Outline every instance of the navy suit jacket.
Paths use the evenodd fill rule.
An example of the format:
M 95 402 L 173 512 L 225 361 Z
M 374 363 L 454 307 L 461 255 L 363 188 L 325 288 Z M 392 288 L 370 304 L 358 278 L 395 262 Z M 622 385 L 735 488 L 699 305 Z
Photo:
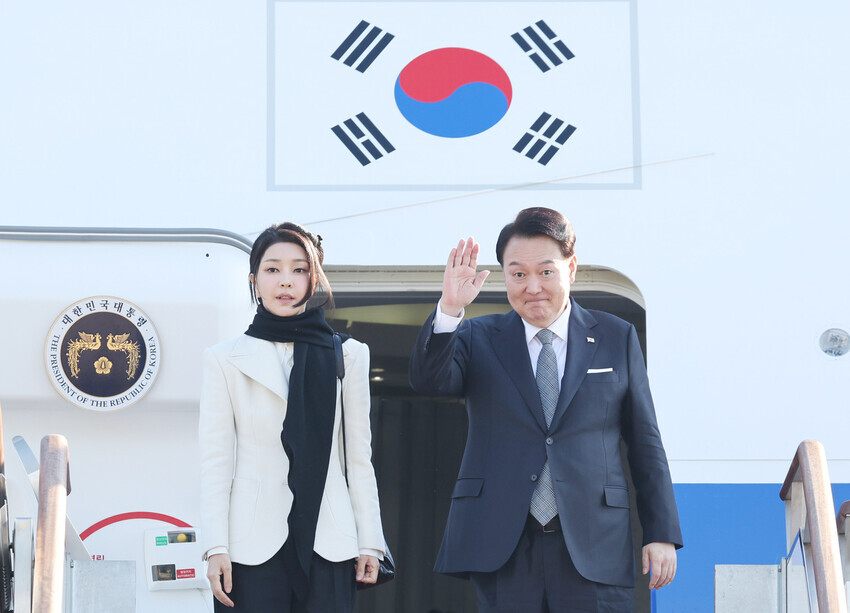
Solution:
M 634 326 L 612 315 L 584 309 L 573 301 L 569 323 L 567 360 L 560 395 L 551 426 L 547 429 L 526 343 L 523 322 L 516 312 L 483 316 L 463 321 L 453 334 L 433 334 L 433 313 L 421 329 L 410 363 L 410 382 L 415 391 L 429 395 L 465 397 L 469 423 L 468 436 L 435 571 L 465 577 L 471 572 L 491 572 L 502 566 L 514 551 L 525 524 L 536 480 L 548 457 L 565 542 L 577 570 L 588 580 L 613 585 L 634 586 L 635 576 L 628 484 L 621 457 L 620 439 L 625 440 L 644 542 L 670 542 L 681 548 L 682 540 L 666 455 L 659 434 L 644 361 Z M 609 372 L 588 373 L 589 369 L 610 369 Z

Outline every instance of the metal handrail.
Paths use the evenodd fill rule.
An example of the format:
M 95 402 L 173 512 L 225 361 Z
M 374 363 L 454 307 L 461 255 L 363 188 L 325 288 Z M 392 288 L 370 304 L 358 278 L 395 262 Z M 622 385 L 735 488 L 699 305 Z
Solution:
M 843 544 L 843 569 L 848 599 L 848 603 L 850 606 L 850 524 L 850 500 L 842 503 L 836 516 L 837 530 L 840 535 L 844 535 Z
M 833 516 L 834 506 L 824 448 L 818 441 L 806 440 L 799 445 L 780 492 L 780 497 L 786 501 L 786 519 L 787 539 L 805 524 L 808 529 L 817 596 L 819 613 L 847 613 L 847 602 L 842 578 L 841 559 L 836 524 Z
M 217 243 L 235 247 L 250 254 L 252 242 L 243 236 L 231 231 L 208 228 L 176 228 L 62 227 L 12 226 L 0 226 L 0 240 L 38 241 L 119 242 L 184 242 Z
M 842 503 L 836 516 L 837 530 L 839 534 L 845 534 L 845 520 L 850 514 L 850 500 L 849 500 Z
M 64 436 L 54 434 L 45 436 L 41 441 L 40 460 L 38 520 L 36 538 L 35 562 L 33 576 L 33 613 L 61 613 L 63 606 L 63 589 L 65 558 L 65 527 L 67 503 L 67 495 L 70 491 L 68 444 Z
M 0 408 L 0 474 L 5 474 L 5 454 L 4 443 L 2 423 L 2 408 Z

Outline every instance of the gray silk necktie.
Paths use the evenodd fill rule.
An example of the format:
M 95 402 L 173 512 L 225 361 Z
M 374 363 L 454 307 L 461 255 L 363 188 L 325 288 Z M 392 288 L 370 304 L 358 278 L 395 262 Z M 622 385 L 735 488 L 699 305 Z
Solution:
M 537 363 L 536 380 L 547 427 L 551 426 L 559 395 L 558 370 L 556 358 L 552 343 L 555 335 L 551 330 L 541 329 L 536 336 L 543 344 Z M 558 513 L 548 459 L 539 477 L 531 499 L 530 512 L 537 521 L 544 525 L 554 518 Z

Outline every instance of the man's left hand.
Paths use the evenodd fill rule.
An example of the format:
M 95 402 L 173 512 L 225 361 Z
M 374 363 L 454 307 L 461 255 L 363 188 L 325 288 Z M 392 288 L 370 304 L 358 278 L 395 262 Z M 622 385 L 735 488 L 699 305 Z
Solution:
M 660 543 L 654 542 L 644 546 L 642 550 L 642 574 L 646 575 L 651 569 L 652 573 L 649 585 L 649 589 L 659 589 L 671 583 L 676 573 L 677 565 L 677 556 L 675 546 L 670 543 Z

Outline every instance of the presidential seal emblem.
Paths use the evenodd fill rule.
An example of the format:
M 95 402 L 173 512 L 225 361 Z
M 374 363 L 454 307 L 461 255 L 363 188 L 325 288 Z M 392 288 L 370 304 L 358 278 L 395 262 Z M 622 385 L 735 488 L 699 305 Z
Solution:
M 149 317 L 138 306 L 124 299 L 107 296 L 97 296 L 83 299 L 67 308 L 55 321 L 47 337 L 45 357 L 49 378 L 61 396 L 76 406 L 96 411 L 107 412 L 127 407 L 143 398 L 150 389 L 159 370 L 160 358 L 159 339 Z

